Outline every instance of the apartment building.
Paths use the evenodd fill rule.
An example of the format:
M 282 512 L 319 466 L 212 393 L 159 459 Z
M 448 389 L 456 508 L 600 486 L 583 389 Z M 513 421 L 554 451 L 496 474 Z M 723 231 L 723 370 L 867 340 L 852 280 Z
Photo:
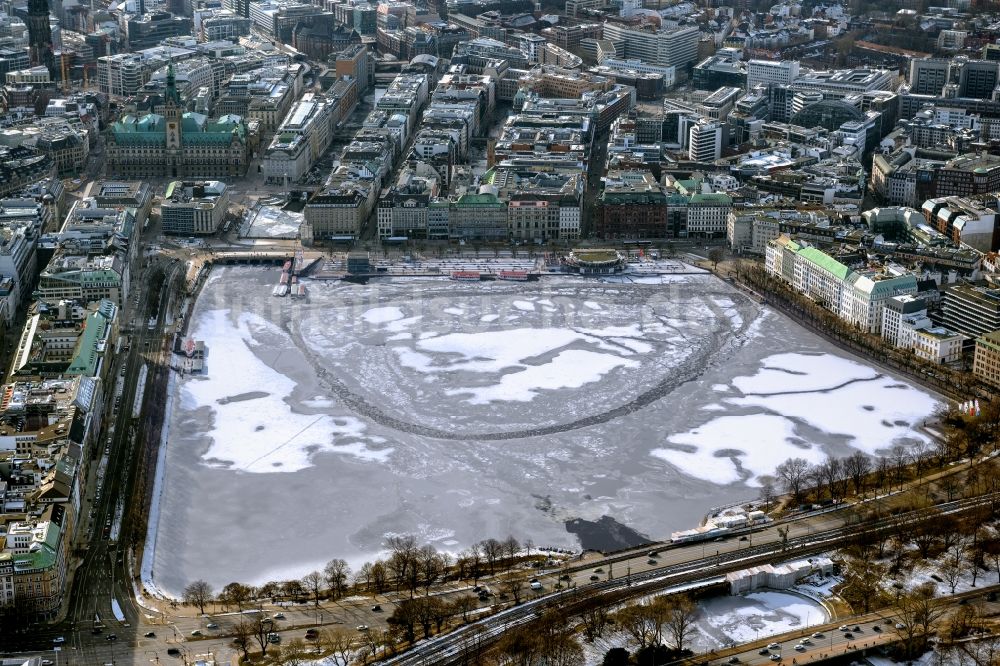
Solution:
M 766 252 L 765 267 L 769 273 L 788 282 L 799 292 L 807 295 L 842 319 L 870 333 L 881 334 L 883 322 L 882 313 L 887 301 L 895 296 L 917 293 L 916 277 L 903 271 L 887 270 L 853 270 L 833 257 L 814 247 L 794 242 L 785 234 L 780 239 L 769 242 Z
M 281 184 L 291 184 L 301 179 L 330 146 L 338 116 L 336 102 L 309 91 L 295 104 L 281 124 L 266 151 L 262 163 L 262 168 L 267 182 Z
M 1000 329 L 982 334 L 975 339 L 975 344 L 973 366 L 973 373 L 983 381 L 995 387 L 1000 387 Z

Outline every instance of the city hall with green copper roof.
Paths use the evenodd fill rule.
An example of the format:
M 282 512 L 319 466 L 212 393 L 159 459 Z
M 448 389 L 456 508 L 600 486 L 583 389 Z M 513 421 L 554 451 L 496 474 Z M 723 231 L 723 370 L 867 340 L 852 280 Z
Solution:
M 148 113 L 142 116 L 125 115 L 110 128 L 107 144 L 107 163 L 109 172 L 124 178 L 168 177 L 173 178 L 206 178 L 239 177 L 246 173 L 250 155 L 247 125 L 239 115 L 227 115 L 212 119 L 200 113 L 186 112 L 176 87 L 172 66 L 168 71 L 166 97 L 163 114 Z

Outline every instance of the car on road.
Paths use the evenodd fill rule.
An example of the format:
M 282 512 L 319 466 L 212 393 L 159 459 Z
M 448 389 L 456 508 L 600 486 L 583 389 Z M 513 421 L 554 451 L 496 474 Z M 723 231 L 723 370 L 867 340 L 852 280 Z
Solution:
M 63 636 L 59 636 L 52 639 L 52 642 L 56 644 L 61 644 L 65 642 L 65 638 Z
M 740 659 L 736 656 L 731 656 L 727 661 L 728 664 L 736 664 L 740 663 Z
M 901 623 L 897 623 L 895 626 L 896 629 L 899 630 L 905 629 L 905 625 Z
M 842 632 L 846 632 L 850 630 L 850 629 L 848 626 L 844 625 L 841 626 L 837 629 Z
M 371 610 L 373 612 L 382 612 L 382 607 L 377 604 L 373 606 L 372 605 Z
M 812 634 L 813 639 L 814 638 L 824 638 L 824 634 L 821 632 L 816 632 Z
M 356 627 L 357 631 L 362 632 L 369 630 L 367 625 L 361 624 Z
M 648 559 L 647 562 L 647 564 L 651 565 L 655 565 L 659 563 L 656 560 L 652 559 Z
M 853 633 L 849 632 L 845 632 L 844 634 L 844 638 L 849 639 L 853 639 L 854 637 Z
M 53 666 L 53 661 L 48 659 L 44 659 L 40 661 L 41 666 Z
M 279 644 L 281 641 L 281 636 L 276 633 L 270 633 L 268 636 L 268 642 L 274 644 Z
M 147 632 L 144 635 L 145 638 L 155 638 L 155 633 L 151 631 Z
M 107 641 L 113 642 L 117 640 L 117 635 L 112 633 L 113 634 L 109 634 L 106 638 Z
M 766 648 L 764 648 L 758 651 L 759 656 L 760 655 L 766 655 L 770 654 L 769 650 Z
M 777 650 L 781 647 L 779 643 L 773 642 L 767 645 L 768 650 L 769 649 Z
M 803 637 L 805 638 L 800 639 L 799 644 L 808 646 L 812 644 L 812 641 L 807 637 Z
M 181 651 L 177 648 L 168 648 L 167 653 L 170 656 L 179 656 Z
M 647 557 L 656 557 L 659 555 L 658 551 L 654 550 L 647 552 Z
M 217 623 L 211 622 L 205 626 L 209 629 L 218 629 L 219 625 Z
M 601 578 L 598 575 L 594 574 L 589 577 L 590 582 L 591 581 L 597 581 Z
M 778 654 L 771 654 L 769 658 L 771 661 L 775 661 L 776 662 L 781 661 L 782 657 Z
M 801 652 L 805 651 L 806 650 L 806 646 L 802 644 L 799 644 L 794 646 L 794 650 Z
M 854 626 L 852 630 L 854 632 L 860 632 L 862 631 L 860 627 L 860 626 Z
M 196 629 L 192 631 L 191 630 L 190 635 L 195 637 L 202 636 L 202 632 L 200 630 Z
M 882 630 L 881 626 L 876 624 L 877 625 L 873 625 L 872 630 L 876 632 L 881 632 Z
M 318 638 L 318 630 L 314 628 L 311 628 L 306 631 L 305 638 L 307 640 L 314 640 Z
M 278 620 L 283 620 L 285 619 L 285 615 L 283 613 L 279 612 L 280 613 L 275 613 L 272 617 L 273 619 Z
M 745 535 L 744 535 L 739 538 L 739 541 L 743 542 L 744 541 L 748 541 L 748 537 Z

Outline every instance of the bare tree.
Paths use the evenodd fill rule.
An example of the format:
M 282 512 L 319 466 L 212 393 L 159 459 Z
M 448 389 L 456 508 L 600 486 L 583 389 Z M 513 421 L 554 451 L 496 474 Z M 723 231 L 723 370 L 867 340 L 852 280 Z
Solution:
M 362 586 L 366 592 L 372 592 L 372 571 L 373 565 L 369 562 L 365 562 L 358 571 L 355 576 L 355 586 Z
M 328 587 L 334 600 L 342 597 L 346 588 L 347 582 L 350 572 L 350 568 L 345 560 L 338 558 L 330 560 L 325 566 L 323 573 Z
M 898 621 L 895 626 L 902 640 L 905 657 L 912 657 L 923 651 L 926 639 L 933 631 L 937 621 L 942 615 L 945 608 L 934 603 L 934 586 L 927 584 L 901 595 L 897 603 L 899 611 Z
M 957 543 L 951 546 L 946 552 L 940 568 L 942 576 L 949 586 L 951 594 L 955 594 L 956 587 L 964 574 L 968 571 L 968 564 L 965 554 L 966 547 L 964 538 Z
M 415 538 L 411 535 L 390 536 L 386 541 L 386 546 L 390 551 L 390 557 L 387 563 L 387 567 L 394 578 L 394 583 L 398 591 L 401 584 L 413 579 L 417 549 Z
M 614 617 L 616 624 L 633 639 L 640 649 L 659 643 L 662 635 L 662 627 L 658 613 L 651 603 L 641 603 L 625 607 L 617 612 Z
M 777 475 L 782 481 L 787 492 L 791 494 L 796 501 L 799 500 L 803 484 L 807 477 L 809 469 L 809 463 L 805 459 L 799 458 L 790 458 L 778 465 L 775 471 Z
M 603 635 L 604 631 L 610 622 L 610 618 L 605 607 L 599 605 L 586 610 L 579 616 L 583 625 L 585 638 L 588 642 L 592 642 Z
M 188 603 L 198 606 L 200 614 L 204 614 L 204 609 L 205 605 L 211 602 L 213 597 L 213 592 L 211 586 L 206 582 L 202 580 L 197 580 L 187 585 L 183 591 L 183 600 Z
M 251 647 L 254 635 L 253 627 L 251 623 L 247 622 L 245 618 L 241 618 L 238 624 L 233 627 L 232 634 L 233 636 L 232 645 L 242 653 L 242 657 L 244 661 L 248 660 L 250 647 Z
M 491 538 L 485 540 L 480 543 L 480 547 L 486 559 L 489 569 L 491 575 L 495 574 L 497 564 L 503 553 L 503 546 L 501 542 L 496 539 Z
M 482 551 L 479 544 L 472 544 L 468 549 L 470 573 L 474 584 L 478 584 L 478 580 L 482 573 Z
M 714 247 L 708 251 L 708 258 L 713 264 L 713 270 L 717 267 L 718 263 L 724 259 L 725 255 L 725 250 L 720 247 Z
M 844 459 L 845 471 L 849 475 L 853 485 L 855 494 L 861 494 L 863 491 L 866 477 L 871 472 L 871 461 L 869 457 L 860 451 L 856 451 Z
M 317 571 L 312 571 L 304 576 L 301 582 L 303 586 L 313 597 L 315 606 L 319 607 L 319 600 L 323 587 L 324 577 Z
M 508 573 L 500 582 L 500 587 L 501 591 L 507 594 L 512 598 L 515 605 L 520 605 L 524 588 L 524 578 L 518 574 L 512 573 Z
M 304 649 L 304 645 L 300 638 L 294 638 L 282 647 L 278 660 L 279 666 L 301 666 L 304 662 L 302 656 Z
M 972 666 L 995 666 L 1000 660 L 1000 637 L 996 636 L 988 636 L 978 640 L 968 641 L 963 641 L 958 645 L 958 649 L 971 661 Z
M 520 551 L 521 547 L 519 541 L 511 535 L 508 535 L 506 539 L 502 542 L 503 556 L 507 561 L 509 567 L 513 562 L 515 557 Z
M 673 650 L 683 651 L 687 642 L 694 630 L 694 623 L 697 616 L 697 607 L 690 597 L 682 595 L 663 597 L 658 598 L 663 608 L 664 632 L 668 638 L 669 645 Z
M 320 634 L 318 644 L 323 648 L 331 653 L 339 664 L 346 666 L 350 664 L 353 651 L 353 636 L 342 630 L 327 630 Z
M 293 600 L 297 600 L 305 593 L 305 589 L 300 580 L 289 580 L 283 582 L 281 585 L 281 592 L 286 597 Z
M 237 582 L 231 582 L 223 587 L 217 597 L 217 601 L 227 607 L 231 604 L 236 606 L 239 610 L 243 610 L 244 605 L 252 598 L 254 590 L 250 587 Z
M 453 600 L 452 605 L 454 614 L 461 615 L 463 622 L 468 622 L 468 615 L 477 605 L 476 598 L 469 595 L 461 595 Z
M 436 550 L 432 545 L 426 545 L 419 550 L 417 554 L 417 563 L 425 591 L 425 595 L 429 593 L 430 588 L 438 577 L 443 573 L 444 567 L 441 555 Z
M 763 475 L 757 478 L 760 484 L 759 499 L 764 502 L 764 512 L 769 511 L 772 503 L 774 503 L 776 495 L 776 479 L 770 475 Z
M 372 565 L 371 570 L 371 582 L 373 590 L 373 594 L 379 594 L 385 591 L 388 579 L 388 572 L 385 563 L 380 560 L 376 560 Z
M 261 611 L 254 614 L 254 618 L 250 624 L 251 634 L 258 644 L 260 648 L 262 656 L 266 656 L 266 653 L 269 646 L 269 634 L 272 633 L 274 625 L 273 621 L 265 616 Z
M 896 444 L 891 450 L 890 455 L 892 464 L 894 471 L 896 484 L 901 488 L 904 476 L 905 468 L 909 458 L 908 450 L 904 446 Z

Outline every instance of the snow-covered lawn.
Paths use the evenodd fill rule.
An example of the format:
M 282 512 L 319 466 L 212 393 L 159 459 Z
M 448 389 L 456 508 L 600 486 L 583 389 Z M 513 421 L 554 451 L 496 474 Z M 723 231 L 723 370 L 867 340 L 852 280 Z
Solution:
M 732 642 L 742 643 L 783 633 L 828 621 L 828 614 L 819 603 L 790 592 L 762 590 L 741 596 L 723 596 L 706 599 L 699 602 L 699 612 L 690 641 L 690 648 L 697 653 L 728 647 Z M 601 663 L 606 652 L 614 647 L 624 647 L 633 652 L 635 648 L 632 639 L 624 632 L 611 631 L 591 643 L 581 640 L 587 666 L 597 666 Z

